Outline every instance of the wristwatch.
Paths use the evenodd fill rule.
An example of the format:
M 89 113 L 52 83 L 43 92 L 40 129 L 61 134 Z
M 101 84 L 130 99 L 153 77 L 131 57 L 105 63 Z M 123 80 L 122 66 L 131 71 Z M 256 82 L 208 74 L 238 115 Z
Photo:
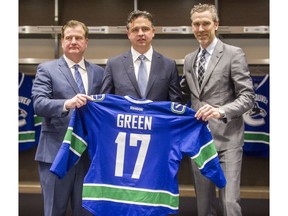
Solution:
M 220 119 L 225 123 L 227 123 L 227 119 L 225 111 L 220 108 L 218 110 L 220 114 Z

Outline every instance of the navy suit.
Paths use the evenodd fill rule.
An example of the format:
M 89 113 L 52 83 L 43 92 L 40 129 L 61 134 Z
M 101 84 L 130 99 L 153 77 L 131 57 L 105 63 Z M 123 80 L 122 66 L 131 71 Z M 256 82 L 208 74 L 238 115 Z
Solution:
M 146 94 L 146 98 L 155 101 L 172 101 L 181 102 L 182 98 L 178 76 L 178 72 L 175 61 L 172 60 L 162 55 L 154 50 L 152 58 L 150 73 L 147 86 Z M 101 90 L 101 93 L 117 94 L 123 96 L 127 95 L 131 96 L 135 98 L 141 98 L 141 95 L 137 80 L 136 79 L 131 51 L 130 50 L 127 52 L 112 58 L 108 60 L 105 70 L 104 77 Z
M 32 90 L 32 96 L 35 113 L 39 116 L 43 117 L 40 139 L 36 153 L 35 160 L 39 162 L 39 173 L 42 190 L 44 197 L 44 205 L 45 215 L 65 215 L 65 213 L 70 195 L 73 194 L 71 198 L 71 205 L 81 205 L 76 207 L 76 209 L 81 209 L 82 187 L 83 179 L 89 166 L 89 161 L 88 157 L 81 159 L 73 171 L 68 173 L 62 181 L 51 173 L 49 173 L 49 169 L 62 143 L 69 123 L 72 111 L 63 112 L 64 102 L 68 99 L 70 99 L 80 92 L 71 72 L 63 56 L 58 59 L 43 63 L 38 66 L 36 75 Z M 101 82 L 103 77 L 104 69 L 97 65 L 85 61 L 88 78 L 88 95 L 100 93 Z M 66 195 L 66 199 L 57 200 L 57 193 Z M 52 213 L 52 205 L 57 205 L 58 211 Z M 73 212 L 73 215 L 85 215 L 80 212 Z M 51 181 L 55 183 L 50 185 Z

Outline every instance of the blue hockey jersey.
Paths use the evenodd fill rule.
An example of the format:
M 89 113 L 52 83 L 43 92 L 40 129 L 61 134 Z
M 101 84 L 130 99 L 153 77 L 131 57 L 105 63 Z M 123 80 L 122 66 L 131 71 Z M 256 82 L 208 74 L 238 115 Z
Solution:
M 28 150 L 37 145 L 39 139 L 41 127 L 41 117 L 35 115 L 32 100 L 31 93 L 33 82 L 34 77 L 26 75 L 23 73 L 19 72 L 18 77 L 19 75 L 19 85 L 18 94 L 19 104 L 18 111 L 19 109 L 18 116 L 18 121 L 19 127 L 18 131 L 19 151 Z
M 91 164 L 88 172 L 84 180 L 83 191 L 83 207 L 95 215 L 104 216 L 145 216 L 174 214 L 178 212 L 179 198 L 177 175 L 180 163 L 185 153 L 192 158 L 198 166 L 202 174 L 215 183 L 220 189 L 226 185 L 226 180 L 223 174 L 211 134 L 206 123 L 194 118 L 195 111 L 185 106 L 171 102 L 153 102 L 149 100 L 137 100 L 132 98 L 106 94 L 107 95 L 93 95 L 94 101 L 89 101 L 85 106 L 74 110 L 64 141 L 51 167 L 50 171 L 54 173 L 61 178 L 65 176 L 68 170 L 76 163 L 87 148 L 91 159 Z
M 243 149 L 244 154 L 248 156 L 256 156 L 269 157 L 269 149 L 270 137 L 269 126 L 270 128 L 269 119 L 269 76 L 268 74 L 264 76 L 252 76 L 253 84 L 256 96 L 255 101 L 253 108 L 248 111 L 244 114 L 245 128 L 244 135 L 245 141 Z

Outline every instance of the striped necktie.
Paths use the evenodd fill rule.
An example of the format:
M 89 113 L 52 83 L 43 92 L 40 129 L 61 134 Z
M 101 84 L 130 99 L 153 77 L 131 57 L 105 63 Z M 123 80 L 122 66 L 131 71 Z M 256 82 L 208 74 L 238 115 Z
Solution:
M 85 90 L 84 85 L 82 80 L 81 75 L 78 69 L 79 67 L 79 65 L 77 64 L 74 65 L 75 71 L 75 79 L 77 84 L 80 91 L 80 93 L 81 93 L 85 94 Z
M 200 57 L 199 63 L 198 66 L 198 79 L 199 87 L 200 89 L 204 78 L 205 66 L 205 55 L 207 51 L 204 49 L 203 49 L 201 54 Z

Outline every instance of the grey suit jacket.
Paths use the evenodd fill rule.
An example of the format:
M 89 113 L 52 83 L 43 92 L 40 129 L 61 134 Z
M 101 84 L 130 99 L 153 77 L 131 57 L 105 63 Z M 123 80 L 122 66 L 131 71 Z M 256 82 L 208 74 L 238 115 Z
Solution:
M 63 108 L 65 100 L 72 98 L 78 93 L 80 93 L 78 87 L 68 66 L 63 56 L 61 58 L 40 64 L 37 68 L 37 71 L 34 83 L 32 89 L 32 96 L 35 114 L 42 117 L 42 122 L 40 138 L 36 153 L 35 160 L 48 163 L 52 163 L 61 145 L 71 117 L 72 109 L 68 112 L 63 112 Z M 100 93 L 101 83 L 104 72 L 103 68 L 97 65 L 85 61 L 85 63 L 88 75 L 88 95 Z
M 196 111 L 205 104 L 209 104 L 216 107 L 221 107 L 226 113 L 228 122 L 226 123 L 217 119 L 213 119 L 209 120 L 209 127 L 211 130 L 217 150 L 224 150 L 242 146 L 244 143 L 244 122 L 242 116 L 242 114 L 251 109 L 254 103 L 254 99 L 255 95 L 252 82 L 245 55 L 241 48 L 222 43 L 222 41 L 218 40 L 205 73 L 201 89 L 199 87 L 196 75 L 195 66 L 194 67 L 199 49 L 185 56 L 183 71 L 183 76 L 181 82 L 181 87 L 187 103 L 188 98 L 191 100 L 192 106 Z
M 146 94 L 146 98 L 155 101 L 172 101 L 181 102 L 182 98 L 179 80 L 178 72 L 175 61 L 165 57 L 159 53 L 154 50 L 152 58 L 150 74 L 147 86 Z M 122 96 L 129 95 L 136 98 L 141 98 L 141 95 L 137 80 L 135 75 L 131 50 L 125 53 L 109 59 L 105 68 L 104 76 L 102 86 L 101 93 L 117 94 Z

